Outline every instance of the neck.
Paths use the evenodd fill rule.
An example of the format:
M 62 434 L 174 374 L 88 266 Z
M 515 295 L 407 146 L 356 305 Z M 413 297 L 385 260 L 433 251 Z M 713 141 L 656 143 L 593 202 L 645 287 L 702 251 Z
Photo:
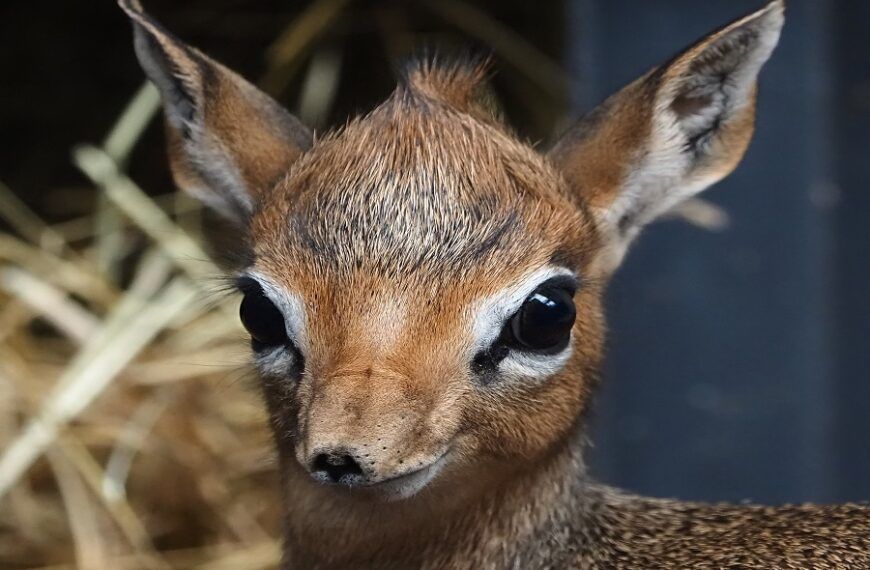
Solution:
M 324 568 L 362 567 L 471 568 L 493 566 L 509 566 L 521 562 L 521 568 L 542 556 L 551 561 L 558 556 L 555 529 L 575 528 L 584 511 L 586 480 L 579 434 L 546 456 L 521 469 L 508 470 L 503 462 L 490 461 L 464 470 L 447 468 L 431 485 L 412 498 L 394 502 L 381 502 L 355 495 L 350 491 L 319 486 L 290 458 L 283 460 L 287 531 L 285 557 L 285 567 Z

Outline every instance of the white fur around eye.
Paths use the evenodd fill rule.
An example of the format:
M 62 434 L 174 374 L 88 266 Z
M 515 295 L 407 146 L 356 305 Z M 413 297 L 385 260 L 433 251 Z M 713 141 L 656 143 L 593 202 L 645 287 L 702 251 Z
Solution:
M 501 374 L 509 379 L 536 378 L 546 378 L 558 372 L 566 363 L 570 357 L 572 344 L 570 341 L 567 347 L 559 353 L 551 355 L 540 355 L 515 351 L 511 351 L 505 359 L 500 363 L 498 368 Z
M 297 356 L 294 351 L 289 350 L 285 347 L 275 347 L 259 353 L 255 353 L 254 362 L 260 373 L 266 376 L 286 378 L 292 374 L 297 363 Z
M 307 319 L 304 302 L 300 296 L 295 293 L 277 285 L 266 276 L 256 271 L 248 271 L 240 275 L 254 280 L 260 285 L 264 294 L 278 309 L 283 314 L 287 336 L 303 356 L 309 352 L 309 338 L 307 332 Z M 279 376 L 288 374 L 292 369 L 295 363 L 296 357 L 292 351 L 282 347 L 274 347 L 255 355 L 255 363 L 263 374 Z
M 543 283 L 555 277 L 562 276 L 575 277 L 574 273 L 563 267 L 546 267 L 537 270 L 520 279 L 517 283 L 475 303 L 472 314 L 472 326 L 473 342 L 469 358 L 488 348 L 495 342 L 509 318 L 517 312 L 527 298 Z M 506 358 L 499 363 L 498 368 L 499 372 L 508 378 L 547 377 L 559 371 L 569 359 L 571 352 L 571 342 L 567 347 L 557 354 L 540 354 L 511 350 Z

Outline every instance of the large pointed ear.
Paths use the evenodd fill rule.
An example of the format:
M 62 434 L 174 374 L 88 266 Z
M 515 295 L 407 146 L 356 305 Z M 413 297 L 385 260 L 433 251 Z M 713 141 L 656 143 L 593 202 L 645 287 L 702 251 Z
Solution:
M 572 127 L 550 152 L 551 159 L 562 171 L 573 192 L 595 213 L 605 244 L 598 262 L 600 272 L 609 273 L 619 265 L 629 244 L 643 226 L 684 200 L 723 178 L 736 167 L 747 148 L 754 128 L 756 84 L 758 73 L 777 44 L 784 21 L 784 0 L 775 0 L 759 11 L 736 21 L 696 43 L 668 63 L 656 69 L 611 97 Z
M 272 187 L 301 153 L 310 146 L 312 138 L 308 130 L 273 100 L 238 75 L 174 37 L 144 11 L 137 0 L 119 0 L 119 4 L 132 20 L 135 34 L 135 51 L 145 72 L 161 93 L 168 129 L 170 162 L 174 177 L 178 185 L 233 222 L 244 223 L 255 206 L 259 195 Z

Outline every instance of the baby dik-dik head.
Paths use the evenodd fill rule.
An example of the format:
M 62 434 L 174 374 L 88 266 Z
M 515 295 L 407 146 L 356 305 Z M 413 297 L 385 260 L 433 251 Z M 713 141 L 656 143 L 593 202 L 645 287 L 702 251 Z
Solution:
M 745 152 L 753 129 L 756 76 L 778 41 L 785 6 L 779 1 L 716 32 L 614 95 L 570 130 L 549 152 L 542 153 L 518 139 L 480 103 L 481 66 L 424 62 L 413 65 L 387 102 L 337 131 L 315 139 L 302 124 L 242 78 L 172 36 L 131 0 L 120 2 L 134 23 L 137 53 L 145 71 L 162 92 L 169 132 L 171 163 L 177 183 L 231 221 L 248 249 L 248 263 L 237 272 L 242 321 L 249 332 L 283 462 L 319 482 L 395 500 L 458 478 L 481 480 L 538 462 L 575 431 L 600 365 L 602 341 L 601 288 L 641 228 L 659 215 L 730 173 Z

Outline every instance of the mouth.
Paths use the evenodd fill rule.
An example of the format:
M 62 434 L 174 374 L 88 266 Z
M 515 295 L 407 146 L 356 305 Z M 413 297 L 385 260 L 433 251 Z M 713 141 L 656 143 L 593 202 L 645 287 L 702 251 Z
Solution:
M 380 498 L 387 501 L 397 501 L 409 498 L 415 495 L 427 486 L 437 475 L 447 462 L 449 450 L 439 456 L 436 460 L 421 468 L 384 480 L 352 487 L 351 490 L 356 493 L 360 492 Z

